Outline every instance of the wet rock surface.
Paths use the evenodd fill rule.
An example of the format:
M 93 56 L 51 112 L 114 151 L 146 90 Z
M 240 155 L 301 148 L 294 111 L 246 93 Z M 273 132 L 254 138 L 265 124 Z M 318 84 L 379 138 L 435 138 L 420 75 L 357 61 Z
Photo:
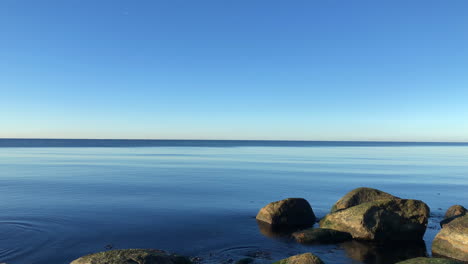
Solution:
M 335 230 L 323 228 L 312 228 L 303 230 L 293 233 L 292 235 L 297 242 L 304 244 L 325 244 L 338 243 L 346 241 L 353 239 L 352 238 L 351 234 Z
M 324 264 L 324 263 L 321 259 L 314 255 L 310 253 L 305 253 L 303 254 L 297 255 L 272 263 L 275 264 Z
M 103 252 L 96 253 L 84 256 L 71 262 L 70 264 L 190 264 L 192 263 L 188 258 L 181 256 L 173 254 L 169 254 L 164 251 L 160 250 L 152 249 L 123 249 L 119 250 L 114 250 Z

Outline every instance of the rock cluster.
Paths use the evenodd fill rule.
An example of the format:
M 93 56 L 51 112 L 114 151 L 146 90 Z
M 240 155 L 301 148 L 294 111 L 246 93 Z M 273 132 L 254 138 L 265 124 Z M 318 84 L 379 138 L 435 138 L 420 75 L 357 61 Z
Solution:
M 430 210 L 426 204 L 419 200 L 403 199 L 377 189 L 363 187 L 352 190 L 335 203 L 328 214 L 320 221 L 320 228 L 310 228 L 292 232 L 288 229 L 289 233 L 297 242 L 306 244 L 315 243 L 340 243 L 354 239 L 358 244 L 367 241 L 379 244 L 391 244 L 423 245 L 422 254 L 413 254 L 413 257 L 424 256 L 425 247 L 422 239 L 427 227 Z M 432 251 L 435 256 L 441 256 L 449 258 L 415 258 L 400 263 L 456 263 L 460 261 L 468 262 L 468 218 L 467 211 L 461 204 L 449 208 L 442 223 L 443 227 L 433 242 Z M 315 219 L 312 209 L 306 200 L 297 198 L 288 199 L 271 203 L 261 209 L 257 216 L 257 220 L 261 221 L 267 226 L 280 228 L 291 227 L 298 229 L 305 226 L 312 226 Z M 277 262 L 282 264 L 289 263 L 310 263 L 302 260 L 304 255 L 300 255 Z M 261 228 L 266 231 L 265 226 Z M 420 252 L 419 247 L 416 253 Z
M 347 244 L 351 245 L 352 251 L 346 253 L 364 261 L 368 256 L 372 256 L 367 246 L 357 252 L 355 244 L 372 243 L 379 246 L 383 243 L 396 243 L 402 246 L 406 242 L 410 243 L 415 250 L 405 250 L 396 262 L 402 259 L 408 259 L 396 264 L 454 264 L 462 262 L 468 262 L 468 218 L 467 209 L 460 205 L 453 206 L 448 209 L 444 219 L 441 223 L 442 228 L 435 238 L 432 245 L 432 252 L 434 256 L 440 256 L 445 258 L 434 257 L 430 258 L 417 256 L 425 256 L 426 249 L 422 238 L 426 230 L 430 211 L 429 207 L 422 201 L 409 199 L 402 199 L 385 192 L 370 188 L 358 188 L 348 193 L 335 203 L 328 214 L 320 221 L 320 228 L 309 228 L 314 225 L 316 218 L 312 208 L 306 200 L 301 198 L 291 198 L 270 203 L 261 209 L 256 216 L 261 232 L 266 235 L 271 236 L 278 232 L 290 235 L 299 243 L 309 244 L 320 243 L 324 244 L 341 243 L 346 250 Z M 123 250 L 112 250 L 88 255 L 75 260 L 70 264 L 193 264 L 187 257 L 171 254 L 161 250 L 149 249 L 127 249 Z M 311 253 L 305 253 L 277 261 L 272 264 L 324 264 L 321 259 Z M 256 262 L 251 258 L 238 260 L 239 264 L 246 264 Z M 399 247 L 393 247 L 396 251 Z

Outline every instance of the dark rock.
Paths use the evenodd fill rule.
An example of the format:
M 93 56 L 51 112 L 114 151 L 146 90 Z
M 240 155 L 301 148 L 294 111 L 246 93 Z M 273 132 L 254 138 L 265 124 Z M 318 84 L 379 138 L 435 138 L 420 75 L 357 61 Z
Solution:
M 421 257 L 417 257 L 419 258 L 414 258 L 403 261 L 396 263 L 397 264 L 461 264 L 460 262 L 443 258 L 437 258 Z
M 314 255 L 310 253 L 306 253 L 304 254 L 296 255 L 279 261 L 272 263 L 275 264 L 324 264 L 324 263 L 321 259 Z
M 390 241 L 421 240 L 425 232 L 427 225 L 430 211 L 428 206 L 423 202 L 418 200 L 402 199 L 388 199 L 386 200 L 379 200 L 365 203 L 329 214 L 320 221 L 320 228 L 327 228 L 349 233 L 356 239 L 378 241 Z
M 238 264 L 249 264 L 255 261 L 253 260 L 255 259 L 249 258 L 244 258 L 239 260 L 235 263 Z
M 271 203 L 262 208 L 258 213 L 256 217 L 257 220 L 264 222 L 272 226 L 273 229 L 292 228 L 299 228 L 310 227 L 314 224 L 315 220 L 315 215 L 309 203 L 305 199 L 299 198 L 289 198 L 287 199 Z
M 397 199 L 399 198 L 390 194 L 376 189 L 364 187 L 360 187 L 351 191 L 344 196 L 333 205 L 331 211 L 332 213 L 341 210 L 349 208 L 363 203 L 370 202 L 378 200 L 387 199 Z
M 313 243 L 321 244 L 338 243 L 350 240 L 352 239 L 352 236 L 348 233 L 330 229 L 322 228 L 312 228 L 293 233 L 292 235 L 296 240 L 297 242 L 307 244 L 315 244 Z
M 161 250 L 147 249 L 126 249 L 122 250 L 114 250 L 92 254 L 82 257 L 71 262 L 71 264 L 191 264 L 191 261 L 185 257 L 167 253 Z
M 464 215 L 453 220 L 449 223 L 444 225 L 444 226 L 441 230 L 436 236 L 432 244 L 432 254 L 439 256 L 443 256 L 462 261 L 468 262 L 468 215 Z

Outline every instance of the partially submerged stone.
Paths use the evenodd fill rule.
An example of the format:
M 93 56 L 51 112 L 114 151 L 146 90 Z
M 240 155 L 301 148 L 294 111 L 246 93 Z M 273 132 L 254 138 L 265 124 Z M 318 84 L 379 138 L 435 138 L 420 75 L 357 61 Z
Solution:
M 447 209 L 444 219 L 450 218 L 456 216 L 462 216 L 466 214 L 467 210 L 466 208 L 460 205 L 454 205 Z
M 332 213 L 325 216 L 320 222 L 320 228 L 327 228 L 349 233 L 356 239 L 378 241 L 392 241 L 421 240 L 425 232 L 429 215 L 429 207 L 423 202 L 418 200 L 404 199 L 388 199 L 386 200 L 379 200 L 365 203 Z
M 352 236 L 348 233 L 330 229 L 322 228 L 312 228 L 300 231 L 299 231 L 292 234 L 296 241 L 300 243 L 307 244 L 312 244 L 316 243 L 318 244 L 339 243 L 353 239 Z
M 398 264 L 461 264 L 460 262 L 448 259 L 442 258 L 437 258 L 421 257 L 417 257 L 419 258 L 414 258 L 399 262 L 395 263 Z
M 315 215 L 309 203 L 305 199 L 299 198 L 289 198 L 287 199 L 270 203 L 261 209 L 258 213 L 256 217 L 257 220 L 264 222 L 270 225 L 275 229 L 286 228 L 293 228 L 309 227 L 313 225 L 315 221 Z
M 455 219 L 449 223 L 445 225 L 441 230 L 436 236 L 433 242 L 432 247 L 432 253 L 435 255 L 443 256 L 462 261 L 468 262 L 468 215 L 464 215 Z
M 447 210 L 444 218 L 445 219 L 440 222 L 441 227 L 444 227 L 444 225 L 448 224 L 448 223 L 457 218 L 463 216 L 467 213 L 467 209 L 460 205 L 453 205 Z
M 321 259 L 314 255 L 310 253 L 306 253 L 304 254 L 296 255 L 279 261 L 272 263 L 275 264 L 324 264 L 324 263 Z
M 331 213 L 341 210 L 349 208 L 363 203 L 386 199 L 400 199 L 390 194 L 376 189 L 364 187 L 360 187 L 353 190 L 349 192 L 339 200 L 332 206 Z
M 252 258 L 243 258 L 241 259 L 237 261 L 236 260 L 236 264 L 250 264 L 254 262 L 254 259 Z
M 71 262 L 70 264 L 191 264 L 191 261 L 187 258 L 182 256 L 171 254 L 166 253 L 165 251 L 152 249 L 123 249 L 121 250 L 114 250 L 102 252 L 97 253 L 84 256 Z

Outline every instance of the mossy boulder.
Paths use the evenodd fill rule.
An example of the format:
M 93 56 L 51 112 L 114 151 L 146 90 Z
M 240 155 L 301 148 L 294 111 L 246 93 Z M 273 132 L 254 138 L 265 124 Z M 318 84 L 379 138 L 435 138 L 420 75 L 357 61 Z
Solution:
M 264 222 L 272 226 L 272 228 L 277 229 L 288 228 L 286 229 L 294 228 L 311 227 L 314 223 L 316 218 L 311 206 L 305 199 L 299 198 L 289 198 L 287 199 L 270 203 L 261 209 L 256 216 L 256 220 Z
M 349 192 L 334 204 L 331 209 L 331 213 L 341 210 L 349 208 L 363 203 L 386 199 L 400 199 L 390 194 L 376 189 L 364 187 L 360 187 L 353 190 Z
M 272 263 L 275 264 L 324 264 L 324 263 L 321 259 L 314 255 L 310 253 L 306 253 L 304 254 L 297 255 Z
M 432 253 L 435 255 L 443 256 L 462 261 L 468 262 L 468 215 L 464 215 L 453 220 L 450 223 L 446 224 L 436 236 L 433 242 L 432 247 Z
M 460 205 L 453 205 L 447 210 L 444 218 L 445 219 L 440 222 L 441 227 L 444 227 L 444 225 L 459 217 L 463 216 L 467 213 L 467 209 L 464 207 Z
M 69 264 L 191 264 L 191 261 L 187 258 L 182 256 L 171 254 L 166 253 L 165 251 L 152 249 L 124 249 L 122 250 L 114 250 L 87 255 L 73 261 Z
M 423 202 L 418 200 L 404 199 L 388 199 L 386 200 L 379 200 L 365 203 L 332 213 L 325 216 L 320 222 L 320 228 L 327 228 L 349 233 L 356 239 L 376 241 L 394 241 L 421 240 L 425 232 L 430 211 L 428 206 Z
M 300 243 L 307 244 L 321 244 L 338 243 L 350 240 L 352 239 L 352 236 L 348 233 L 330 229 L 322 228 L 312 228 L 300 231 L 299 231 L 292 234 L 296 241 Z
M 461 264 L 461 262 L 456 261 L 448 259 L 442 258 L 437 258 L 421 257 L 417 257 L 419 258 L 414 258 L 399 262 L 395 263 L 398 264 Z

